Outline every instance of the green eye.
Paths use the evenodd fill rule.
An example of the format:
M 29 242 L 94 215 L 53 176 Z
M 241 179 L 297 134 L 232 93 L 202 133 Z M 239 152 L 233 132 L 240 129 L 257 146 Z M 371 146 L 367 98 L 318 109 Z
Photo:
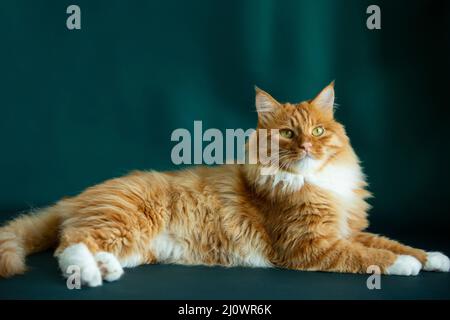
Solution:
M 317 137 L 322 136 L 325 131 L 325 129 L 321 126 L 317 126 L 319 127 L 315 127 L 312 131 L 312 135 Z
M 285 138 L 290 139 L 294 136 L 294 132 L 292 130 L 288 129 L 283 129 L 281 130 L 280 131 L 280 135 Z

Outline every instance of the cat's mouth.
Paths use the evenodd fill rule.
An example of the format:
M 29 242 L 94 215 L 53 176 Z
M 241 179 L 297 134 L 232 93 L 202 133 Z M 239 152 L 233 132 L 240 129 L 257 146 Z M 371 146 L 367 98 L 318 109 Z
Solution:
M 323 159 L 319 155 L 309 152 L 304 151 L 298 155 L 296 160 L 292 162 L 291 166 L 290 166 L 293 171 L 299 174 L 311 173 L 316 171 L 323 163 Z
M 310 151 L 301 150 L 303 151 L 293 154 L 289 157 L 283 157 L 280 160 L 280 169 L 288 171 L 299 174 L 305 170 L 309 170 L 316 167 L 321 162 L 318 156 Z
M 301 161 L 305 159 L 317 160 L 316 159 L 316 157 L 309 151 L 305 151 L 303 149 L 299 155 L 298 160 Z
M 305 154 L 299 155 L 298 155 L 294 158 L 280 162 L 280 169 L 297 174 L 299 174 L 306 168 L 310 167 L 311 163 L 315 162 L 314 159 L 311 154 L 303 153 Z

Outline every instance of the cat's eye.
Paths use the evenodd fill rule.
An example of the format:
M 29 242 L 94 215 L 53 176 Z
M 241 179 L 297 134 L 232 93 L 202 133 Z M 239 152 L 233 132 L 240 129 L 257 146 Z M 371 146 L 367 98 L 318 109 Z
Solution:
M 294 136 L 294 132 L 292 130 L 288 129 L 283 129 L 281 130 L 280 131 L 280 135 L 285 138 L 290 139 Z
M 325 131 L 325 130 L 322 126 L 319 126 L 315 127 L 312 131 L 312 135 L 316 137 L 322 136 Z

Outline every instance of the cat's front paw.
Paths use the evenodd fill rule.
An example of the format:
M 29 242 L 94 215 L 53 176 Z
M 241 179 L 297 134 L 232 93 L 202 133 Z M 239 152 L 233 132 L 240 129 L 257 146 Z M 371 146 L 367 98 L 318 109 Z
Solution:
M 390 275 L 401 275 L 405 276 L 418 275 L 422 267 L 422 265 L 419 260 L 412 256 L 406 255 L 398 255 L 396 261 L 390 266 L 386 269 L 386 273 Z
M 111 282 L 117 280 L 121 277 L 124 272 L 119 262 L 116 257 L 112 254 L 107 252 L 100 252 L 95 255 L 95 259 L 98 265 L 100 271 L 104 280 Z
M 428 271 L 432 271 L 449 272 L 450 266 L 450 260 L 448 257 L 443 254 L 439 252 L 427 252 L 427 260 L 424 267 L 424 270 Z

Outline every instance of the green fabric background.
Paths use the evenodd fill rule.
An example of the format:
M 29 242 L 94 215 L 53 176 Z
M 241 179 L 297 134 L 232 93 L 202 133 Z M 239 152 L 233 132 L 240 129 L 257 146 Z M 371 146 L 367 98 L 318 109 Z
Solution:
M 0 211 L 9 212 L 50 204 L 63 196 L 76 194 L 88 186 L 135 169 L 177 169 L 170 161 L 170 133 L 177 128 L 193 129 L 193 120 L 202 120 L 204 128 L 252 128 L 257 120 L 253 105 L 255 83 L 282 101 L 299 101 L 313 97 L 323 86 L 336 79 L 337 101 L 340 105 L 337 116 L 345 125 L 370 181 L 370 189 L 377 196 L 370 202 L 374 205 L 373 221 L 380 226 L 417 223 L 449 224 L 449 111 L 449 3 L 444 1 L 302 1 L 298 0 L 162 1 L 50 1 L 3 0 L 0 7 Z M 70 32 L 66 27 L 66 6 L 76 3 L 82 8 L 82 30 Z M 366 7 L 373 3 L 380 5 L 382 12 L 382 30 L 371 31 L 366 28 Z

